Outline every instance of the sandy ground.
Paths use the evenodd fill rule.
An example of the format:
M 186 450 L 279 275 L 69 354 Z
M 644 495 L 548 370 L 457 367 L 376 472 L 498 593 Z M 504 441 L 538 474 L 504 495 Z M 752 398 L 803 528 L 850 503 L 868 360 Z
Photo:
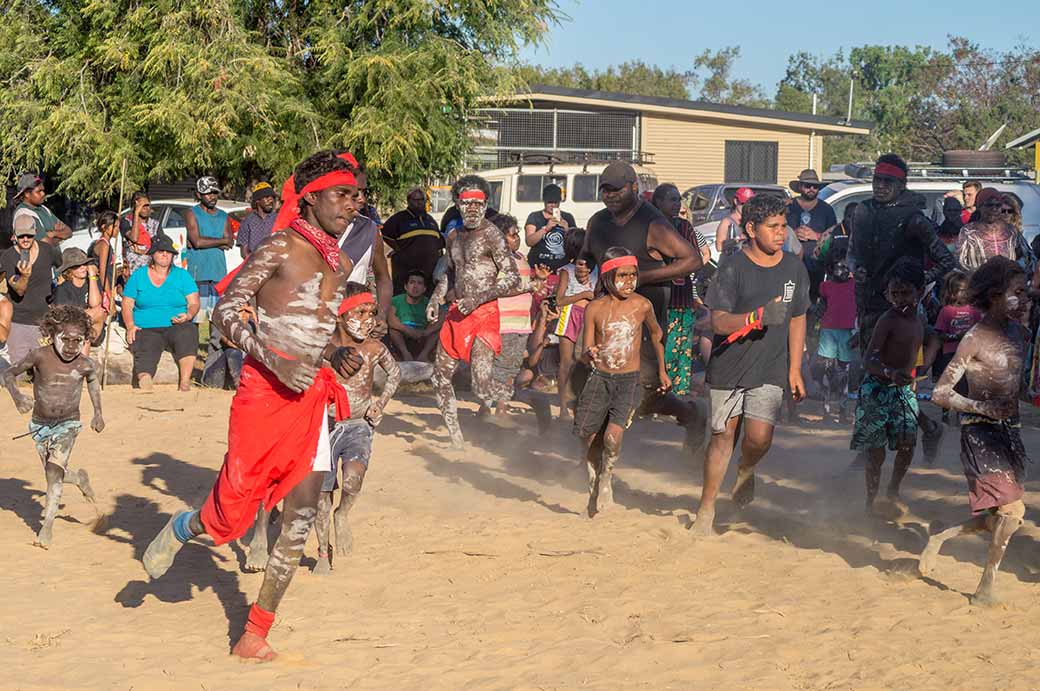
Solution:
M 473 446 L 465 454 L 450 451 L 430 397 L 414 395 L 392 403 L 376 441 L 375 458 L 354 516 L 356 550 L 326 578 L 312 575 L 313 539 L 269 638 L 283 656 L 272 665 L 242 663 L 227 656 L 262 577 L 241 572 L 242 547 L 189 544 L 165 578 L 149 583 L 139 560 L 147 543 L 174 510 L 202 501 L 224 453 L 229 393 L 202 391 L 181 395 L 166 387 L 145 395 L 117 386 L 104 394 L 108 430 L 82 433 L 72 463 L 87 468 L 111 519 L 105 535 L 92 534 L 84 525 L 93 515 L 74 487 L 68 488 L 49 552 L 30 546 L 42 512 L 43 476 L 30 439 L 11 440 L 27 423 L 6 400 L 0 406 L 0 539 L 5 548 L 0 633 L 2 688 L 236 689 L 241 688 L 471 689 L 906 688 L 1036 688 L 1036 633 L 1040 618 L 1040 558 L 1035 513 L 1012 542 L 999 585 L 1010 604 L 981 610 L 967 601 L 980 576 L 986 542 L 974 537 L 947 544 L 932 580 L 912 576 L 928 520 L 955 522 L 967 514 L 956 430 L 947 430 L 938 467 L 924 468 L 918 456 L 903 489 L 913 514 L 897 524 L 862 519 L 862 471 L 850 471 L 847 431 L 782 429 L 761 469 L 758 501 L 741 514 L 720 503 L 721 536 L 697 543 L 686 532 L 699 489 L 700 468 L 680 447 L 679 428 L 659 421 L 639 420 L 628 434 L 616 480 L 617 511 L 589 520 L 584 516 L 586 477 L 569 430 L 537 435 L 531 414 L 518 415 L 516 430 L 482 427 L 465 411 L 462 422 Z M 1028 429 L 1026 445 L 1040 456 L 1040 431 Z

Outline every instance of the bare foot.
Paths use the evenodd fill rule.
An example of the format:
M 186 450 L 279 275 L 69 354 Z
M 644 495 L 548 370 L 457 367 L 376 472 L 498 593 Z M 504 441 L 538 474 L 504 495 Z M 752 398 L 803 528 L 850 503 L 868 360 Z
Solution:
M 615 506 L 613 498 L 612 485 L 612 473 L 605 473 L 600 476 L 598 483 L 597 500 L 597 512 L 601 512 L 608 511 Z
M 89 476 L 86 470 L 81 468 L 76 471 L 75 483 L 88 501 L 94 503 L 96 499 L 96 496 L 90 483 Z
M 715 515 L 714 511 L 699 511 L 696 515 L 693 523 L 690 529 L 690 534 L 695 538 L 703 538 L 715 536 L 714 527 L 714 521 Z
M 177 538 L 174 532 L 174 522 L 179 514 L 174 514 L 163 529 L 154 538 L 147 548 L 142 560 L 146 571 L 152 579 L 156 579 L 165 574 L 172 564 L 176 555 L 183 545 Z
M 192 389 L 191 388 L 190 384 L 182 384 L 178 386 L 178 391 L 183 392 L 188 392 Z
M 918 571 L 923 576 L 929 575 L 934 569 L 936 560 L 942 545 L 944 541 L 938 540 L 936 536 L 932 536 L 929 540 L 919 559 Z
M 262 549 L 255 546 L 251 546 L 248 553 L 243 569 L 246 573 L 256 573 L 265 571 L 269 556 L 265 545 Z
M 312 571 L 313 574 L 321 576 L 326 576 L 331 575 L 332 569 L 329 554 L 323 554 L 319 552 L 317 556 L 317 560 L 315 566 Z
M 272 661 L 278 656 L 265 639 L 255 634 L 245 631 L 234 647 L 231 654 L 243 659 L 265 662 Z
M 992 586 L 985 586 L 980 585 L 975 594 L 970 597 L 971 604 L 983 607 L 993 607 L 1003 604 L 1003 600 L 998 596 Z
M 146 374 L 140 374 L 138 378 L 138 386 L 140 391 L 146 392 L 151 391 L 153 386 L 153 382 L 152 377 Z
M 452 449 L 457 450 L 465 450 L 465 444 L 463 436 L 460 434 L 456 435 L 452 435 L 450 441 Z
M 353 544 L 353 537 L 348 515 L 344 512 L 336 511 L 334 514 L 334 522 L 336 541 L 336 554 L 340 556 L 347 556 L 352 552 Z
M 734 486 L 732 492 L 732 499 L 738 508 L 743 508 L 750 504 L 754 500 L 755 492 L 755 477 L 752 469 L 739 468 Z
M 43 525 L 34 540 L 33 545 L 44 549 L 48 549 L 52 541 L 52 525 Z

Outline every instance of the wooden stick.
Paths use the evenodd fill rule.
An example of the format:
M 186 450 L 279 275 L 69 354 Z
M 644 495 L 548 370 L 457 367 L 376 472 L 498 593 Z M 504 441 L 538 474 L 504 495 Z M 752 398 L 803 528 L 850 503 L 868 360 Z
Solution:
M 106 326 L 106 332 L 101 382 L 101 388 L 104 389 L 107 383 L 107 370 L 110 348 L 110 343 L 112 331 L 112 313 L 105 314 Z M 125 187 L 127 167 L 127 159 L 124 157 L 121 168 L 121 175 L 119 199 L 117 210 L 117 228 L 120 221 L 118 215 L 122 211 L 125 194 Z M 115 262 L 112 261 L 113 270 L 110 282 L 110 287 L 106 289 L 109 299 L 109 304 L 114 306 L 114 287 L 115 281 L 114 270 Z M 115 251 L 115 247 L 110 247 L 110 255 Z M 133 223 L 133 217 L 130 222 Z

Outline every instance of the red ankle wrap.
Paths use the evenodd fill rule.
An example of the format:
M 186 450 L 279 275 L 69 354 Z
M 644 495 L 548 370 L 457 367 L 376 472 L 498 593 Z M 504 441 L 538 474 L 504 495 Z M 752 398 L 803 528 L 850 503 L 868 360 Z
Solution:
M 250 609 L 245 629 L 245 631 L 266 639 L 269 631 L 274 622 L 275 617 L 275 613 L 266 611 L 257 604 L 254 603 Z

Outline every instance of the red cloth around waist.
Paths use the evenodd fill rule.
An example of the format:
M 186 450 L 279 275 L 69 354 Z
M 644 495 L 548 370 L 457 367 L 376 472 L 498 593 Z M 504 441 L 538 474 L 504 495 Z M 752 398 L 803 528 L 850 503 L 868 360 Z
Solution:
M 253 523 L 260 501 L 269 509 L 288 494 L 312 469 L 327 404 L 335 404 L 337 420 L 350 417 L 349 404 L 345 391 L 330 368 L 320 369 L 314 383 L 305 393 L 295 393 L 283 385 L 271 371 L 251 357 L 247 357 L 242 369 L 239 387 L 231 405 L 227 455 L 213 488 L 201 510 L 200 517 L 208 535 L 219 545 L 242 536 Z
M 475 339 L 480 339 L 498 355 L 501 351 L 500 317 L 497 299 L 485 303 L 469 314 L 464 316 L 453 303 L 450 309 L 440 332 L 440 342 L 446 352 L 454 359 L 469 362 L 473 344 Z

